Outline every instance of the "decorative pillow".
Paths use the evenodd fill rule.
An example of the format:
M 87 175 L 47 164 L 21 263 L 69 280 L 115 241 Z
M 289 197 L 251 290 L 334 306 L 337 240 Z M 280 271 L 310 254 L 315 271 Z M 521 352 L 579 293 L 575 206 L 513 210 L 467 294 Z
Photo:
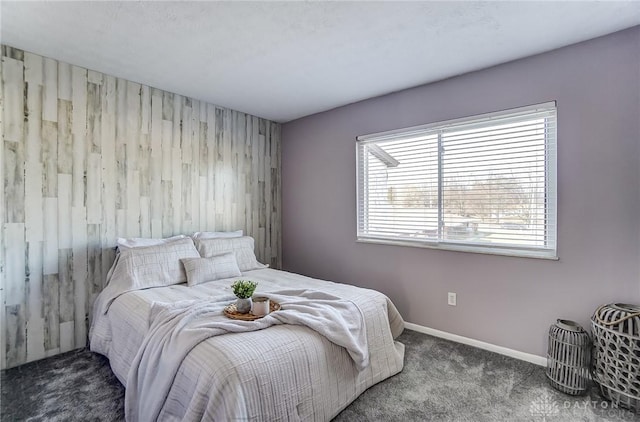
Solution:
M 117 245 L 120 252 L 132 248 L 154 246 L 168 243 L 172 242 L 176 240 L 187 238 L 187 235 L 178 235 L 171 237 L 162 239 L 152 238 L 117 238 Z
M 192 235 L 193 240 L 201 239 L 222 238 L 234 238 L 243 236 L 243 230 L 236 230 L 238 231 L 224 232 L 197 232 Z
M 195 243 L 198 251 L 202 257 L 209 257 L 226 252 L 234 252 L 239 269 L 243 272 L 256 269 L 266 268 L 267 266 L 258 262 L 255 256 L 254 249 L 254 238 L 247 236 L 242 237 L 230 238 L 196 239 Z
M 241 275 L 234 252 L 225 253 L 205 258 L 185 258 L 181 260 L 185 268 L 188 286 L 194 286 L 208 281 L 241 276 Z
M 188 237 L 153 246 L 139 247 L 132 247 L 121 251 L 117 264 L 113 272 L 111 284 L 115 279 L 121 289 L 128 291 L 183 283 L 187 281 L 186 274 L 180 260 L 186 258 L 199 258 L 200 256 L 191 238 Z

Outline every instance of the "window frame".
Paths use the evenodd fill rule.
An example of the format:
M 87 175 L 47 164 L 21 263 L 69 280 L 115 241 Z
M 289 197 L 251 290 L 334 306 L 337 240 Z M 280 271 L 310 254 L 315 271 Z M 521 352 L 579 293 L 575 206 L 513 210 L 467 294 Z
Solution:
M 543 103 L 432 123 L 357 136 L 356 143 L 356 242 L 416 247 L 443 250 L 509 256 L 558 260 L 557 188 L 557 136 L 558 116 L 556 100 Z M 360 150 L 360 145 L 389 140 L 397 140 L 432 134 L 445 129 L 450 129 L 456 126 L 469 127 L 473 124 L 483 125 L 494 120 L 499 124 L 498 120 L 511 116 L 524 115 L 538 111 L 554 111 L 555 125 L 545 136 L 545 175 L 544 179 L 545 211 L 546 220 L 551 222 L 545 224 L 545 237 L 552 238 L 552 247 L 533 247 L 495 244 L 472 244 L 461 242 L 456 242 L 442 238 L 433 239 L 421 239 L 411 240 L 404 238 L 398 239 L 393 236 L 371 235 L 361 231 L 361 222 L 369 215 L 360 215 L 365 206 L 361 202 L 361 189 L 360 170 L 363 166 Z M 437 160 L 438 182 L 438 219 L 441 225 L 443 210 L 442 200 L 443 180 L 443 154 L 439 151 Z M 439 142 L 438 152 L 441 146 Z

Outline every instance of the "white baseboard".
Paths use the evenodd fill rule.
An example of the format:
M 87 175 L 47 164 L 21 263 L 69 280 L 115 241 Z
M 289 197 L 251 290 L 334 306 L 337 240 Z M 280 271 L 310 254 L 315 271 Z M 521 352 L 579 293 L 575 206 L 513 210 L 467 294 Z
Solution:
M 469 338 L 434 329 L 416 324 L 405 322 L 405 328 L 411 330 L 452 341 L 468 345 L 500 354 L 542 366 L 546 366 L 547 362 L 546 357 L 536 355 L 515 350 Z

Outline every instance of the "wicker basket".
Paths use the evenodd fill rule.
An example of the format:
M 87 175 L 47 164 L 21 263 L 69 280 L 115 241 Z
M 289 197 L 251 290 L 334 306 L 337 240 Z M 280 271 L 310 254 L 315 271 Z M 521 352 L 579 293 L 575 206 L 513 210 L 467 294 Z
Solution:
M 594 380 L 599 386 L 604 397 L 621 406 L 640 413 L 640 306 L 625 304 L 610 304 L 599 307 L 591 318 L 594 341 Z
M 590 350 L 591 341 L 587 332 L 578 324 L 572 321 L 558 319 L 556 323 L 551 326 L 549 332 L 549 340 L 547 358 L 547 369 L 546 374 L 552 386 L 560 391 L 572 395 L 584 394 L 588 388 L 591 355 Z

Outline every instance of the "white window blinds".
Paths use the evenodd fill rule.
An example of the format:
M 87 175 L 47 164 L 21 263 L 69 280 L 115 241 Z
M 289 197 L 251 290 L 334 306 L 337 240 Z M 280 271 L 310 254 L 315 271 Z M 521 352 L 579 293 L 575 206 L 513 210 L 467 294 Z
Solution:
M 390 132 L 357 137 L 357 196 L 358 240 L 363 241 L 406 244 L 469 251 L 553 258 L 556 254 L 556 112 L 555 102 Z

